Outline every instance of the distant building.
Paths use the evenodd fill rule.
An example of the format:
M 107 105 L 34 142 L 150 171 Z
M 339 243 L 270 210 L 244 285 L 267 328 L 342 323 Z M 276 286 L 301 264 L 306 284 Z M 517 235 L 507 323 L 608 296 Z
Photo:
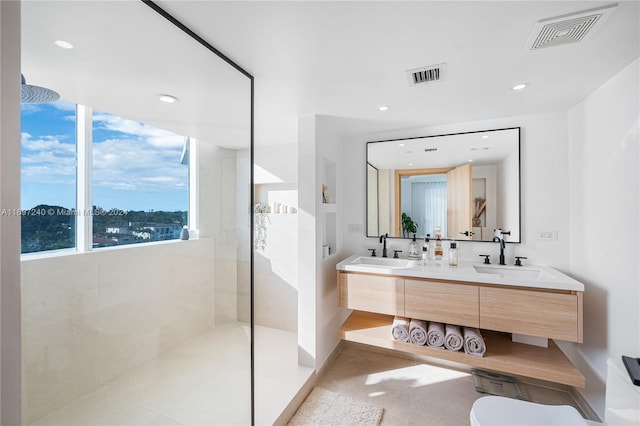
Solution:
M 146 225 L 145 229 L 151 231 L 151 240 L 165 240 L 176 239 L 180 237 L 182 226 L 178 224 L 151 224 L 147 226 Z
M 124 223 L 126 224 L 121 224 L 109 227 L 106 228 L 106 233 L 109 234 L 132 235 L 132 230 L 131 223 Z
M 179 239 L 182 226 L 178 224 L 171 224 L 151 223 L 144 226 L 140 226 L 132 232 L 133 236 L 138 239 L 153 241 Z

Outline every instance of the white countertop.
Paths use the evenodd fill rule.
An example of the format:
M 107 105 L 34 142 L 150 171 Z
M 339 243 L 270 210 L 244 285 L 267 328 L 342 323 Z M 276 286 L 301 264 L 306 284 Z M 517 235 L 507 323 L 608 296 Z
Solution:
M 485 265 L 480 262 L 460 262 L 457 267 L 449 267 L 445 259 L 442 266 L 435 266 L 432 261 L 428 266 L 419 265 L 419 261 L 415 261 L 415 266 L 403 267 L 396 267 L 381 265 L 369 265 L 358 261 L 362 259 L 367 260 L 368 256 L 353 255 L 336 264 L 337 270 L 410 277 L 472 282 L 487 284 L 494 284 L 559 290 L 584 291 L 584 284 L 549 266 L 527 264 L 521 267 L 510 265 L 503 266 L 495 264 Z M 490 272 L 485 273 L 479 271 Z

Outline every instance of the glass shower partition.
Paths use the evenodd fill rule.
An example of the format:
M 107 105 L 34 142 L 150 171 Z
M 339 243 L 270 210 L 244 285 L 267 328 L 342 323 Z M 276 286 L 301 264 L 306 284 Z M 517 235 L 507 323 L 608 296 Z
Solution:
M 48 175 L 45 168 L 65 165 L 75 170 L 76 206 L 60 206 L 71 212 L 64 223 L 55 206 L 57 224 L 76 230 L 76 246 L 49 252 L 24 254 L 21 261 L 23 424 L 253 424 L 253 296 L 252 245 L 253 77 L 184 25 L 178 10 L 166 11 L 149 1 L 125 2 L 30 1 L 21 3 L 22 71 L 29 82 L 56 90 L 65 101 L 64 114 L 76 119 L 77 151 L 67 149 L 54 123 L 31 120 L 32 152 L 23 152 L 23 177 L 29 175 L 30 199 L 46 202 L 67 169 Z M 188 166 L 188 180 L 174 180 L 165 162 Z M 93 196 L 100 193 L 100 200 L 113 200 L 113 218 L 105 218 Z M 188 209 L 172 206 L 169 202 L 176 190 L 188 195 Z M 67 51 L 52 45 L 57 36 L 75 46 Z M 178 100 L 171 104 L 159 102 L 158 95 L 171 95 Z M 23 105 L 23 115 L 39 109 L 39 105 Z M 184 225 L 189 233 L 188 240 L 178 238 Z M 33 167 L 35 160 L 44 162 L 40 168 Z M 142 169 L 152 173 L 144 176 L 136 173 Z M 126 180 L 115 173 L 126 171 Z M 163 130 L 179 137 L 167 137 Z

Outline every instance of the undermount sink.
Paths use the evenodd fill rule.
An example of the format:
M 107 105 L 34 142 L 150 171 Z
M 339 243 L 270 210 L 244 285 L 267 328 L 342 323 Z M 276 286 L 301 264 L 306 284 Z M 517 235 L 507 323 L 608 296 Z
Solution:
M 474 270 L 478 273 L 485 274 L 491 274 L 506 277 L 538 278 L 553 278 L 547 272 L 539 269 L 532 268 L 501 266 L 477 265 L 473 265 Z
M 376 267 L 389 269 L 400 269 L 411 268 L 416 265 L 416 261 L 407 259 L 386 258 L 361 256 L 354 259 L 349 265 L 359 265 L 369 267 Z

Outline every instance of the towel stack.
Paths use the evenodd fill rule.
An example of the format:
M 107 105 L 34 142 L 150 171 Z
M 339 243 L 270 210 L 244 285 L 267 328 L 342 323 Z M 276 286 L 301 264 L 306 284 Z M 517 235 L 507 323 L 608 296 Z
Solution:
M 484 356 L 486 350 L 486 346 L 484 341 L 480 333 L 480 330 L 476 328 L 464 327 L 464 349 L 466 353 L 472 355 L 480 357 Z
M 415 319 L 411 319 L 410 324 L 410 337 L 411 343 L 418 345 L 425 345 L 427 342 L 427 325 L 426 321 L 422 320 Z
M 426 345 L 433 348 L 446 349 L 453 351 L 459 351 L 463 349 L 468 354 L 480 357 L 484 356 L 486 349 L 485 343 L 479 329 L 435 322 L 428 322 L 424 320 L 416 319 L 411 319 L 395 316 L 392 327 L 392 337 L 397 340 L 422 346 Z
M 445 341 L 445 345 L 446 349 L 453 351 L 458 351 L 463 348 L 463 336 L 460 330 L 460 326 L 447 324 L 446 327 Z
M 396 316 L 394 319 L 392 329 L 392 335 L 394 339 L 409 343 L 410 341 L 410 330 L 409 332 L 410 322 L 408 318 Z

